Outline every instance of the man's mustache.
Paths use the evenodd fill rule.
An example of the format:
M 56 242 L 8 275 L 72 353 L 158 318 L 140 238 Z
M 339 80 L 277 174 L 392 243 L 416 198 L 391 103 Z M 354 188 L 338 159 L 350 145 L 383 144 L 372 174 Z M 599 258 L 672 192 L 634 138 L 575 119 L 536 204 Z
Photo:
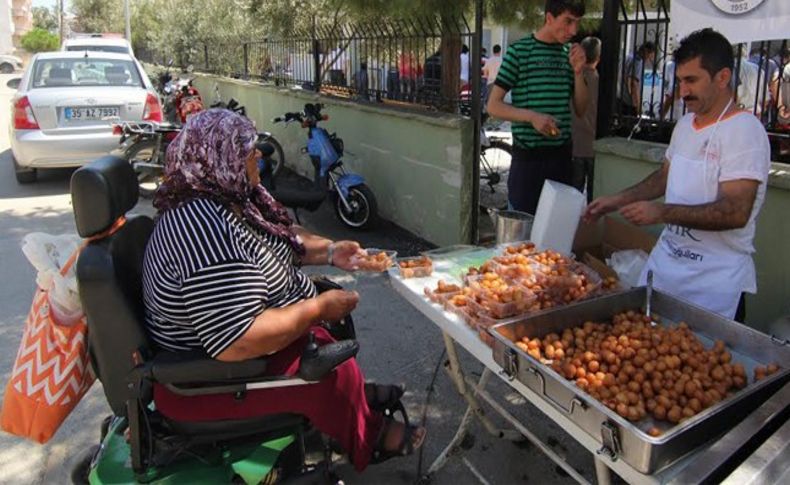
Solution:
M 687 96 L 682 98 L 683 102 L 696 101 L 699 99 L 697 97 L 693 96 Z

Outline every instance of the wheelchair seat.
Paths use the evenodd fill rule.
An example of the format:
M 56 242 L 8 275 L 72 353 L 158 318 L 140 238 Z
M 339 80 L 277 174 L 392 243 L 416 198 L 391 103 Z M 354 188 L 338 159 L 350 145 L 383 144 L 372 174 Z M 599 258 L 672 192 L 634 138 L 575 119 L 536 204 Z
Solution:
M 201 352 L 169 352 L 158 349 L 147 335 L 144 320 L 142 278 L 145 247 L 154 227 L 154 221 L 146 216 L 126 214 L 137 204 L 139 191 L 136 175 L 129 162 L 114 156 L 105 156 L 75 171 L 71 180 L 71 193 L 77 231 L 82 238 L 94 238 L 81 253 L 76 268 L 80 297 L 89 327 L 89 350 L 94 371 L 102 384 L 105 396 L 114 415 L 128 419 L 133 468 L 140 473 L 147 465 L 145 456 L 156 458 L 156 450 L 142 449 L 159 438 L 183 437 L 186 442 L 208 442 L 291 433 L 306 422 L 304 417 L 292 414 L 277 414 L 245 419 L 199 422 L 177 422 L 160 415 L 151 421 L 152 383 L 159 383 L 184 394 L 244 393 L 250 383 L 264 378 L 265 358 L 229 363 L 218 361 Z

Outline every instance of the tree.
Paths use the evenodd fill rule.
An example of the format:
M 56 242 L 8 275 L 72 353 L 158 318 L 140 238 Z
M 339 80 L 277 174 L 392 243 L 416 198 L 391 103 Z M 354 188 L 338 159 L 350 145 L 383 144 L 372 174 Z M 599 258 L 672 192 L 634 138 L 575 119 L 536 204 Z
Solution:
M 93 33 L 112 32 L 119 33 L 124 32 L 124 22 L 123 5 L 121 0 L 71 0 L 71 11 L 75 16 L 75 30 L 85 33 Z M 165 24 L 160 28 L 166 28 Z
M 52 10 L 46 7 L 32 7 L 33 27 L 48 31 L 53 33 L 57 31 L 58 27 L 58 19 L 56 13 Z
M 29 52 L 34 53 L 58 50 L 60 44 L 58 36 L 41 28 L 34 28 L 24 35 L 21 39 L 21 44 L 23 48 Z

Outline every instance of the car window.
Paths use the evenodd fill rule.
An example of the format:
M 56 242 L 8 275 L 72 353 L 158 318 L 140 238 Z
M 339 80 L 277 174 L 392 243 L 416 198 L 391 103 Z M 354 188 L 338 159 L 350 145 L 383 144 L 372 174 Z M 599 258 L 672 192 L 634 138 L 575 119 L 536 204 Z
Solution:
M 33 71 L 32 88 L 38 88 L 72 86 L 125 86 L 142 87 L 142 82 L 140 76 L 133 62 L 129 60 L 123 60 L 88 58 L 75 58 L 73 59 L 44 59 L 36 61 Z
M 129 49 L 124 46 L 100 45 L 70 45 L 66 47 L 66 51 L 95 51 L 99 52 L 122 53 L 129 53 Z

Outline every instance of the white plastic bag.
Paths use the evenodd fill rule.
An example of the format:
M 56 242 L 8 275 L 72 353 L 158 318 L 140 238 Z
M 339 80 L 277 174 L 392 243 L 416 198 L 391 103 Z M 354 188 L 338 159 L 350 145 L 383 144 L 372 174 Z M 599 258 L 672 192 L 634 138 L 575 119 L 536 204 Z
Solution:
M 61 275 L 61 270 L 71 256 L 79 247 L 81 240 L 77 235 L 53 235 L 42 233 L 29 233 L 22 240 L 22 251 L 37 271 L 36 283 L 39 288 L 49 291 L 50 308 L 54 313 L 57 320 L 64 325 L 71 325 L 83 316 L 78 290 L 75 271 L 76 265 L 73 265 L 65 275 Z
M 644 251 L 639 249 L 616 251 L 606 261 L 607 265 L 613 269 L 617 274 L 620 281 L 625 287 L 634 287 L 638 286 L 639 278 L 648 258 L 648 254 Z

